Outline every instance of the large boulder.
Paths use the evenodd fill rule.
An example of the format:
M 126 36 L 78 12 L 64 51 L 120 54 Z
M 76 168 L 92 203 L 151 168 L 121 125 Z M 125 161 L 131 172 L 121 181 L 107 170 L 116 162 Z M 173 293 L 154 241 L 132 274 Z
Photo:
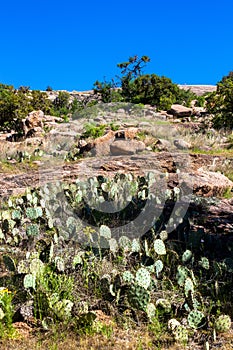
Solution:
M 193 191 L 196 195 L 199 195 L 205 197 L 220 197 L 224 196 L 224 194 L 233 189 L 233 182 L 227 178 L 227 177 L 220 173 L 219 172 L 207 171 L 200 169 L 197 171 L 190 175 L 192 176 L 187 177 L 187 185 L 190 181 Z
M 192 108 L 189 108 L 182 105 L 177 104 L 173 104 L 171 107 L 171 108 L 167 113 L 172 115 L 176 117 L 190 117 L 192 114 Z
M 95 141 L 91 143 L 92 145 L 92 155 L 96 156 L 100 156 L 109 155 L 110 151 L 110 144 L 114 141 L 115 137 L 115 132 L 111 130 L 104 135 L 94 140 Z
M 136 153 L 144 151 L 146 147 L 145 148 L 145 144 L 141 141 L 133 140 L 123 140 L 118 139 L 120 140 L 115 140 L 114 142 L 110 144 L 110 151 L 112 155 L 129 155 L 136 154 Z
M 43 111 L 39 110 L 37 111 L 33 111 L 26 117 L 25 122 L 26 127 L 30 129 L 32 128 L 39 127 L 43 127 L 43 121 L 44 115 Z
M 27 118 L 22 120 L 22 127 L 24 135 L 26 138 L 29 137 L 38 137 L 42 136 L 43 130 L 43 125 L 44 127 L 43 121 L 44 115 L 43 111 L 39 110 L 37 111 L 33 111 L 26 117 Z

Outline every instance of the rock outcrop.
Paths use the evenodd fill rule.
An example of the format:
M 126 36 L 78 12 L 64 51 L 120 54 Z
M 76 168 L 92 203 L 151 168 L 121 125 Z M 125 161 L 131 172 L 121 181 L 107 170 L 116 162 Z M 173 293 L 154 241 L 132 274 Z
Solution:
M 189 108 L 182 105 L 177 104 L 173 104 L 171 107 L 171 109 L 167 111 L 167 113 L 173 115 L 175 117 L 190 117 L 192 114 L 192 108 Z
M 141 141 L 133 140 L 115 140 L 114 142 L 110 144 L 110 151 L 112 155 L 130 155 L 138 153 L 144 151 L 146 147 L 145 148 L 145 144 Z

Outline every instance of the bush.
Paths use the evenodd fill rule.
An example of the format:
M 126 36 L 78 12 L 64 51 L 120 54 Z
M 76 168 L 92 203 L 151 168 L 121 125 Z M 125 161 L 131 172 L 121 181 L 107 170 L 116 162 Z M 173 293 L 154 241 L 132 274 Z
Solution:
M 51 111 L 52 104 L 50 100 L 47 99 L 47 95 L 40 91 L 35 90 L 33 91 L 29 91 L 29 88 L 23 87 L 17 90 L 12 86 L 8 85 L 0 84 L 0 121 L 1 129 L 6 130 L 19 130 L 20 121 L 28 115 L 31 111 L 36 110 L 41 110 L 48 115 Z
M 208 112 L 215 115 L 213 122 L 214 123 L 214 127 L 218 129 L 223 128 L 233 128 L 233 72 L 230 72 L 228 75 L 223 77 L 221 81 L 217 85 L 217 90 L 209 95 L 207 98 L 207 108 Z

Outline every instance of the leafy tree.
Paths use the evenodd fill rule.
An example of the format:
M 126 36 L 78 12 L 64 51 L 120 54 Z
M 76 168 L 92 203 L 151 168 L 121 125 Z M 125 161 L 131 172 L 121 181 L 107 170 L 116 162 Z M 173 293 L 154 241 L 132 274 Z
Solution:
M 128 58 L 130 59 L 126 62 L 121 63 L 117 64 L 117 67 L 121 69 L 121 75 L 120 79 L 121 85 L 121 92 L 123 97 L 125 101 L 127 101 L 131 102 L 137 93 L 137 90 L 135 84 L 134 86 L 135 79 L 136 79 L 142 76 L 142 71 L 143 69 L 146 65 L 146 63 L 150 62 L 150 58 L 147 56 L 143 56 L 140 58 L 136 55 Z
M 192 100 L 196 98 L 196 95 L 190 91 L 185 91 L 181 89 L 168 78 L 163 76 L 161 77 L 155 74 L 143 74 L 143 69 L 150 60 L 151 59 L 147 56 L 138 57 L 138 56 L 129 57 L 127 62 L 120 63 L 116 66 L 121 69 L 121 75 L 117 77 L 118 79 L 118 83 L 108 82 L 95 82 L 94 87 L 95 85 L 94 91 L 100 93 L 103 102 L 113 102 L 113 91 L 116 91 L 115 87 L 119 85 L 118 95 L 121 94 L 121 101 L 124 101 L 132 103 L 138 103 L 154 105 L 159 109 L 169 109 L 173 103 L 177 103 L 189 105 Z
M 218 128 L 233 128 L 233 72 L 231 72 L 226 76 L 224 76 L 220 82 L 218 82 L 216 91 L 210 94 L 207 98 L 207 108 L 208 112 L 215 115 L 213 122 L 214 122 L 214 127 Z

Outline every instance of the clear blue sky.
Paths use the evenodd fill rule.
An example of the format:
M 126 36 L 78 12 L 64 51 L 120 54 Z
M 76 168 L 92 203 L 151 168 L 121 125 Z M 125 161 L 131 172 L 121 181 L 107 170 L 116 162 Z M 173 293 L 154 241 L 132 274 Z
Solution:
M 215 84 L 233 68 L 233 0 L 119 0 L 56 0 L 12 0 L 2 1 L 0 11 L 0 22 L 1 26 L 0 39 L 1 48 L 0 61 L 0 82 L 12 84 L 16 87 L 23 85 L 29 86 L 33 89 L 45 89 L 49 84 L 53 89 L 82 90 L 91 89 L 95 80 L 110 79 L 120 72 L 116 63 L 126 61 L 130 55 L 148 55 L 151 59 L 144 73 L 154 73 L 171 78 L 175 83 L 186 84 Z

